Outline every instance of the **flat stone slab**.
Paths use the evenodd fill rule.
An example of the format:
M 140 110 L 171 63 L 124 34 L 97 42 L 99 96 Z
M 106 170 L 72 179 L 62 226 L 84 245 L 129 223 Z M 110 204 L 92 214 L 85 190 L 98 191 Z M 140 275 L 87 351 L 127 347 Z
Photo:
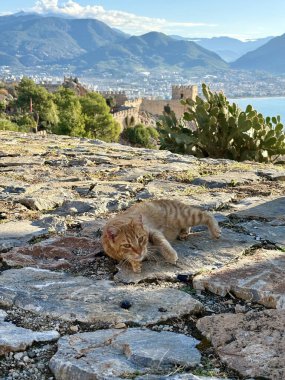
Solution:
M 3 158 L 1 158 L 0 167 L 8 167 L 28 165 L 29 166 L 39 165 L 43 165 L 44 161 L 41 157 L 24 157 L 26 156 L 19 157 L 7 156 Z
M 197 191 L 197 186 L 181 183 L 176 183 L 172 181 L 155 180 L 148 183 L 142 191 L 138 192 L 136 197 L 137 199 L 158 198 L 174 198 L 180 200 L 186 204 L 203 208 L 203 209 L 212 210 L 216 209 L 227 204 L 235 199 L 235 194 L 231 194 L 222 192 L 214 192 L 210 193 L 206 190 L 201 190 Z
M 0 306 L 15 306 L 38 314 L 52 317 L 67 321 L 78 321 L 82 322 L 116 324 L 121 322 L 128 323 L 136 323 L 142 325 L 156 323 L 174 317 L 178 317 L 183 315 L 199 313 L 203 308 L 202 304 L 184 292 L 174 289 L 126 286 L 116 286 L 114 282 L 101 280 L 96 281 L 80 276 L 75 276 L 65 273 L 33 268 L 25 268 L 21 269 L 13 269 L 4 271 L 0 277 Z M 121 303 L 127 300 L 130 306 L 128 309 L 121 308 Z
M 285 338 L 284 334 L 285 318 L 285 310 L 271 310 L 258 311 L 252 311 L 246 314 L 222 314 L 204 317 L 198 320 L 197 325 L 198 329 L 210 340 L 221 360 L 226 363 L 229 367 L 234 369 L 246 378 L 261 378 L 281 380 L 285 378 Z
M 134 328 L 121 330 L 112 329 L 78 334 L 61 338 L 58 343 L 58 351 L 52 358 L 50 362 L 50 367 L 57 380 L 63 380 L 78 379 L 83 380 L 96 379 L 100 380 L 107 379 L 118 379 L 133 378 L 138 374 L 145 374 L 166 373 L 177 366 L 182 366 L 187 368 L 192 367 L 200 363 L 201 356 L 199 352 L 195 347 L 199 341 L 191 337 L 171 332 L 158 332 Z
M 273 170 L 258 170 L 258 172 L 257 172 L 259 175 L 264 177 L 270 180 L 275 181 L 285 181 L 285 170 L 281 171 Z
M 94 262 L 98 253 L 102 251 L 101 243 L 98 240 L 90 239 L 83 237 L 71 237 L 67 236 L 48 239 L 36 244 L 16 248 L 4 253 L 0 253 L 0 257 L 9 267 L 25 267 L 23 266 L 36 267 L 46 269 L 65 269 L 82 264 L 90 263 Z
M 18 327 L 12 323 L 4 321 L 0 319 L 0 356 L 10 352 L 23 351 L 34 343 L 37 342 L 47 342 L 57 340 L 61 335 L 56 331 L 48 331 L 38 332 L 27 329 L 20 327 Z
M 48 229 L 44 227 L 39 226 L 36 222 L 28 221 L 19 221 L 13 222 L 1 223 L 0 234 L 0 250 L 1 251 L 14 247 L 23 245 L 34 237 L 37 237 L 48 233 Z
M 180 373 L 175 375 L 170 376 L 168 375 L 162 376 L 164 375 L 148 375 L 136 377 L 135 380 L 229 380 L 231 379 L 212 377 L 211 375 L 210 377 L 204 376 L 197 376 L 190 373 L 186 373 L 184 374 Z
M 276 245 L 280 248 L 285 248 L 285 221 L 279 220 L 268 221 L 270 222 L 262 221 L 258 221 L 254 220 L 247 222 L 238 224 L 250 233 L 254 234 L 258 238 L 270 242 Z
M 204 186 L 208 188 L 222 188 L 230 186 L 234 187 L 235 186 L 243 184 L 249 184 L 260 181 L 260 177 L 253 172 L 249 172 L 231 171 L 233 172 L 228 172 L 221 174 L 206 176 L 200 177 L 195 179 L 190 182 L 194 185 Z
M 142 272 L 138 274 L 133 272 L 131 268 L 128 264 L 118 265 L 119 272 L 115 276 L 115 280 L 126 283 L 136 283 L 148 279 L 173 279 L 180 273 L 192 275 L 210 268 L 216 268 L 224 265 L 235 258 L 243 254 L 245 250 L 251 247 L 257 243 L 253 237 L 235 232 L 228 229 L 222 229 L 222 234 L 220 240 L 215 240 L 210 237 L 208 231 L 204 231 L 200 233 L 190 235 L 186 241 L 178 241 L 172 242 L 172 246 L 177 250 L 179 259 L 176 266 L 166 263 L 163 257 L 159 255 L 153 254 L 142 264 Z
M 273 200 L 266 201 L 255 206 L 233 213 L 232 215 L 241 218 L 250 218 L 254 219 L 257 218 L 261 218 L 267 220 L 278 219 L 285 220 L 285 197 L 280 197 Z
M 260 250 L 252 255 L 244 256 L 241 259 L 226 266 L 208 273 L 197 275 L 193 280 L 193 284 L 194 288 L 202 290 L 208 290 L 216 294 L 223 296 L 230 292 L 239 298 L 250 301 L 262 304 L 270 308 L 285 309 L 285 285 L 284 281 L 285 275 L 285 255 L 283 251 L 267 250 Z

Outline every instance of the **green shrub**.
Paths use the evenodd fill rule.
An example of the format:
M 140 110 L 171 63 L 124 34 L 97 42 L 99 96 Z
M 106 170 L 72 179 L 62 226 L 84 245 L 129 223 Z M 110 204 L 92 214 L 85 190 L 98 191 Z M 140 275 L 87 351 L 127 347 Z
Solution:
M 36 128 L 37 124 L 33 117 L 31 115 L 27 114 L 23 114 L 23 115 L 18 116 L 14 121 L 19 127 L 22 131 L 23 129 L 31 131 L 34 128 Z
M 226 158 L 240 161 L 247 160 L 255 160 L 261 162 L 273 161 L 278 156 L 285 153 L 285 138 L 283 126 L 280 120 L 280 116 L 270 118 L 269 116 L 265 118 L 249 104 L 244 112 L 234 103 L 230 104 L 226 98 L 222 93 L 212 93 L 207 86 L 203 83 L 202 88 L 205 100 L 197 96 L 196 101 L 189 99 L 181 102 L 188 107 L 181 121 L 177 120 L 175 114 L 169 109 L 165 109 L 163 116 L 157 123 L 161 138 L 161 149 L 168 149 L 177 153 L 191 154 L 201 157 Z M 188 126 L 192 123 L 192 129 Z
M 14 123 L 7 119 L 0 119 L 0 130 L 14 131 L 19 132 L 30 132 L 30 128 L 18 126 L 18 125 Z
M 132 144 L 141 147 L 143 147 L 151 149 L 155 149 L 157 146 L 157 142 L 159 138 L 159 134 L 155 128 L 151 127 L 144 126 L 143 124 L 138 124 L 133 127 L 128 127 L 124 130 L 123 135 L 124 138 Z

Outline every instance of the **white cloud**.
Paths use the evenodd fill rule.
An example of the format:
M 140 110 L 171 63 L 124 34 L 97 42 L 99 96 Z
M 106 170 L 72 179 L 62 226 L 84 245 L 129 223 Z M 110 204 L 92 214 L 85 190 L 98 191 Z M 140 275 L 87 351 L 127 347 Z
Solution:
M 216 26 L 203 23 L 181 22 L 175 22 L 160 18 L 143 17 L 131 13 L 114 10 L 105 10 L 101 5 L 89 5 L 83 6 L 72 0 L 64 1 L 64 2 L 56 0 L 38 0 L 32 10 L 38 13 L 43 14 L 52 12 L 56 14 L 79 18 L 95 18 L 106 23 L 107 24 L 112 27 L 118 28 L 128 33 L 135 34 L 145 33 L 151 31 L 158 31 L 172 34 L 177 33 L 178 29 L 182 33 L 189 32 L 188 28 L 208 26 Z

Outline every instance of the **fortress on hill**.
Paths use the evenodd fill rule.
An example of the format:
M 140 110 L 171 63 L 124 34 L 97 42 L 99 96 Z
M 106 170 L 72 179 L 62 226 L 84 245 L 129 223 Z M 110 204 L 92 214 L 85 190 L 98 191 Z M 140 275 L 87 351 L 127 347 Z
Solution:
M 163 114 L 164 108 L 165 106 L 169 106 L 175 113 L 178 118 L 182 117 L 183 113 L 186 111 L 186 107 L 181 104 L 181 99 L 189 98 L 195 100 L 198 93 L 198 85 L 172 85 L 172 95 L 170 100 L 161 100 L 142 98 L 132 99 L 128 99 L 124 91 L 98 91 L 108 102 L 111 98 L 114 105 L 112 112 L 113 116 L 121 125 L 124 129 L 126 117 L 134 118 L 135 123 L 142 123 L 146 125 L 155 125 L 155 122 L 158 117 Z M 69 77 L 65 77 L 62 86 L 73 89 L 79 96 L 83 96 L 89 91 L 80 84 L 77 78 Z M 55 92 L 59 86 L 58 84 L 45 84 L 44 86 L 51 92 Z
M 181 118 L 187 107 L 181 104 L 181 99 L 191 98 L 191 99 L 195 100 L 198 93 L 198 85 L 172 85 L 172 97 L 168 100 L 157 100 L 142 98 L 128 100 L 124 92 L 100 92 L 106 99 L 113 98 L 116 104 L 113 113 L 114 118 L 124 127 L 124 121 L 126 117 L 133 117 L 136 123 L 153 124 L 155 119 L 163 113 L 165 106 L 169 106 L 174 111 L 178 118 Z

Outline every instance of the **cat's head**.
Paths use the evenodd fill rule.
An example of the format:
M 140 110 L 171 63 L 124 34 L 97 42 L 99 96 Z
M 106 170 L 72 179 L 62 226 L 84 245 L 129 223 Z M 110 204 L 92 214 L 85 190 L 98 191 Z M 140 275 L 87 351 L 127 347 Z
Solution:
M 125 224 L 119 226 L 113 225 L 108 226 L 106 232 L 108 239 L 109 243 L 116 252 L 118 253 L 119 259 L 126 259 L 129 261 L 142 261 L 146 257 L 148 248 L 148 231 L 144 228 L 141 215 L 137 217 L 132 219 Z

